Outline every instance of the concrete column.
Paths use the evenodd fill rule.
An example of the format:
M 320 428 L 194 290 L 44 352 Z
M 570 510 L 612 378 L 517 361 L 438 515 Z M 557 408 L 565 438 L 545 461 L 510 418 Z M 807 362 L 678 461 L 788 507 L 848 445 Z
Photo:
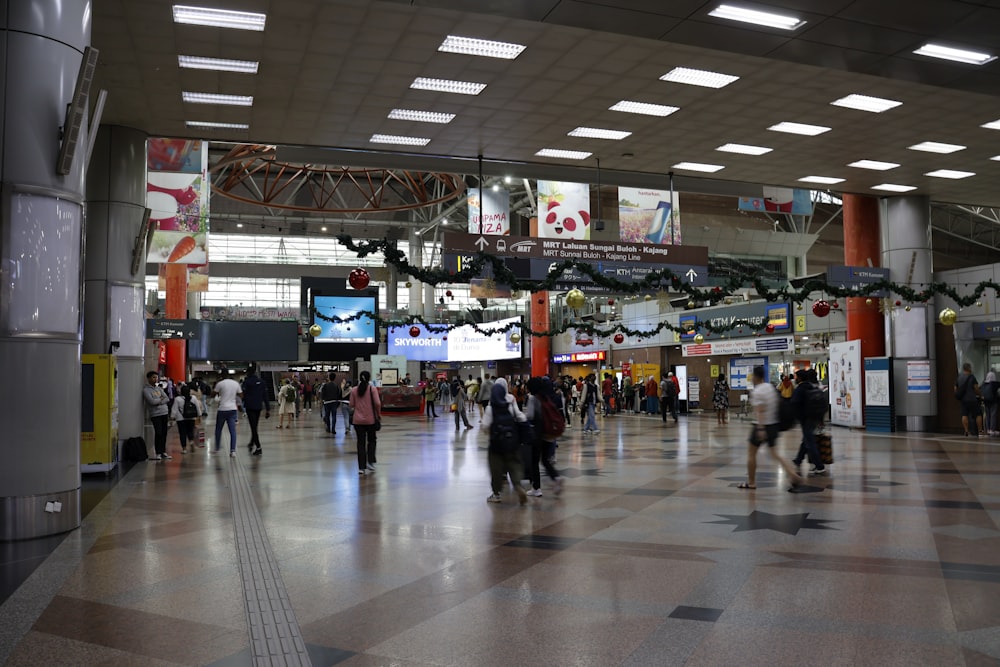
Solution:
M 932 372 L 936 374 L 934 330 L 935 315 L 932 302 L 926 305 L 914 303 L 887 309 L 885 313 L 886 353 L 894 357 L 895 403 L 897 417 L 904 418 L 906 430 L 923 431 L 929 427 L 926 417 L 936 416 L 936 384 L 932 378 L 930 394 L 913 394 L 906 392 L 906 360 L 911 359 L 930 359 Z M 882 266 L 890 270 L 890 279 L 895 283 L 906 284 L 918 292 L 932 281 L 933 268 L 932 263 L 930 201 L 926 196 L 887 197 L 880 202 L 880 236 L 882 251 Z
M 145 286 L 146 261 L 142 258 L 137 273 L 131 274 L 132 254 L 145 208 L 146 180 L 146 134 L 138 130 L 115 126 L 102 126 L 98 131 L 87 182 L 88 217 L 85 283 L 83 352 L 90 354 L 107 353 L 112 342 L 117 342 L 119 440 L 143 435 L 144 412 L 140 391 L 144 385 L 145 319 Z
M 60 131 L 71 101 L 84 50 L 90 43 L 92 6 L 90 0 L 64 0 L 60 2 L 7 2 L 0 14 L 0 35 L 4 56 L 0 70 L 3 94 L 0 140 L 0 295 L 0 376 L 17 385 L 0 400 L 0 420 L 5 425 L 0 450 L 0 540 L 26 539 L 68 531 L 80 526 L 81 280 L 85 154 L 91 136 L 83 129 L 67 176 L 57 175 L 56 166 L 61 144 Z M 59 511 L 45 511 L 48 502 L 60 502 Z

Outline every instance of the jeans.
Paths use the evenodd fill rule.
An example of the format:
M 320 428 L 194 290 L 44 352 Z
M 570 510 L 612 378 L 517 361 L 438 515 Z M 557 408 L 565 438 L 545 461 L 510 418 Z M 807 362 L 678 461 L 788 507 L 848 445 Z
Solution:
M 595 415 L 595 403 L 591 402 L 586 405 L 586 421 L 584 426 L 584 430 L 598 430 L 597 427 Z
M 366 470 L 368 464 L 376 464 L 376 459 L 375 455 L 377 439 L 377 435 L 374 424 L 367 425 L 355 424 L 354 426 L 357 437 L 357 454 L 359 470 L 363 471 Z
M 331 433 L 335 431 L 337 416 L 337 411 L 339 406 L 337 401 L 331 402 L 324 402 L 322 406 L 324 421 L 327 431 Z
M 611 405 L 611 401 L 612 395 L 603 395 L 604 417 L 610 415 L 612 411 Z
M 258 428 L 260 417 L 262 410 L 260 409 L 247 409 L 246 412 L 251 432 L 251 438 L 249 444 L 250 449 L 261 449 L 261 444 L 259 439 Z
M 236 451 L 237 437 L 236 433 L 238 412 L 237 410 L 219 410 L 216 415 L 215 432 L 215 443 L 214 447 L 215 451 L 219 451 L 223 425 L 224 422 L 228 424 L 230 439 L 230 451 Z
M 997 404 L 994 400 L 993 402 L 984 402 L 985 412 L 985 431 L 988 433 L 998 430 L 996 421 L 997 413 Z
M 653 396 L 646 396 L 646 402 L 647 414 L 657 414 L 659 411 L 659 401 L 657 397 Z
M 347 401 L 340 401 L 340 407 L 345 426 L 345 434 L 349 431 L 352 424 L 352 419 L 349 402 Z
M 804 420 L 801 422 L 802 440 L 799 450 L 793 461 L 798 466 L 807 456 L 810 463 L 814 465 L 819 471 L 825 467 L 821 459 L 816 438 L 816 430 L 818 422 L 810 420 Z
M 166 444 L 169 416 L 165 414 L 158 416 L 150 417 L 151 422 L 154 430 L 154 451 L 157 456 L 166 452 Z

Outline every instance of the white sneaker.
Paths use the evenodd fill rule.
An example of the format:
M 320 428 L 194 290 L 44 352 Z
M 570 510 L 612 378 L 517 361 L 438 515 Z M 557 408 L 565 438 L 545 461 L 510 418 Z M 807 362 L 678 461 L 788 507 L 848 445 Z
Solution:
M 527 495 L 535 497 L 541 497 L 543 496 L 543 492 L 539 489 L 532 489 L 527 491 Z
M 374 464 L 372 463 L 368 463 L 367 466 L 367 471 L 371 472 L 375 472 L 376 469 Z
M 160 455 L 160 459 L 171 460 L 172 460 L 173 457 L 167 453 L 164 453 Z
M 360 476 L 364 476 L 366 473 L 366 471 L 362 469 L 359 469 L 358 473 Z
M 230 453 L 230 457 L 232 458 L 234 458 L 238 455 L 237 454 L 235 450 L 231 450 Z
M 487 497 L 487 502 L 490 503 L 500 503 L 501 501 L 501 496 L 498 494 L 494 493 Z

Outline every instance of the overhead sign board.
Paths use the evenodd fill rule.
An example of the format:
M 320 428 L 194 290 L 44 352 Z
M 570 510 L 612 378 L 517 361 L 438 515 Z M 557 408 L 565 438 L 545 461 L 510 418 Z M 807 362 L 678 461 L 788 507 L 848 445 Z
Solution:
M 606 351 L 600 350 L 598 351 L 588 352 L 566 353 L 553 355 L 552 359 L 552 363 L 560 364 L 567 363 L 580 363 L 602 361 L 606 361 Z
M 786 352 L 794 349 L 794 338 L 789 336 L 741 339 L 722 339 L 715 341 L 709 341 L 699 344 L 688 344 L 682 346 L 682 355 L 686 357 L 743 354 L 754 354 L 776 352 Z
M 830 265 L 827 270 L 827 283 L 844 289 L 861 290 L 864 286 L 890 280 L 890 272 L 888 268 L 874 267 L 863 267 L 839 265 Z M 873 297 L 883 298 L 888 296 L 888 292 L 884 290 L 880 290 L 870 293 Z
M 148 319 L 146 338 L 155 340 L 178 339 L 187 339 L 192 340 L 199 338 L 200 325 L 199 320 L 185 319 Z

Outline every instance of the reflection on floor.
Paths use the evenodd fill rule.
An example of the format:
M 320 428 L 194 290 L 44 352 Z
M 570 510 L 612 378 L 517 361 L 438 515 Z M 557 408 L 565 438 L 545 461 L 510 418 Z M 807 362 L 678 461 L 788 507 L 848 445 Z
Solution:
M 577 423 L 560 442 L 556 461 L 566 481 L 559 497 L 549 481 L 523 508 L 509 490 L 498 504 L 489 503 L 485 438 L 474 415 L 472 430 L 456 430 L 451 418 L 387 417 L 379 435 L 377 472 L 358 475 L 353 434 L 327 434 L 313 412 L 289 430 L 263 421 L 264 456 L 249 457 L 245 422 L 236 458 L 202 449 L 183 456 L 172 439 L 173 461 L 137 463 L 86 516 L 83 527 L 62 539 L 4 545 L 4 581 L 19 581 L 15 563 L 45 559 L 0 607 L 0 662 L 9 665 L 236 665 L 271 664 L 440 666 L 445 665 L 982 665 L 1000 662 L 1000 446 L 995 441 L 926 434 L 880 435 L 834 428 L 836 462 L 829 477 L 812 477 L 801 493 L 788 493 L 785 475 L 762 456 L 756 491 L 739 490 L 746 468 L 746 422 L 717 425 L 714 416 L 683 416 L 679 425 L 630 414 L 603 418 L 599 435 L 583 434 Z M 786 453 L 798 440 L 792 431 L 781 438 Z

